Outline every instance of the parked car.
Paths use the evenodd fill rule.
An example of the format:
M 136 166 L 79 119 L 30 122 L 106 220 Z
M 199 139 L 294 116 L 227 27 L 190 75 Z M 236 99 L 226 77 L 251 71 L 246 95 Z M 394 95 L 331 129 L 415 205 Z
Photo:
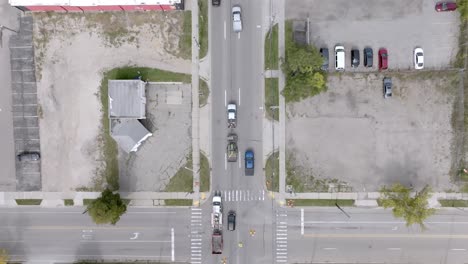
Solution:
M 387 77 L 386 76 L 383 80 L 383 86 L 384 98 L 387 98 L 392 97 L 392 82 L 391 78 Z
M 236 227 L 236 215 L 235 211 L 229 211 L 228 216 L 228 230 L 230 231 L 234 231 Z
M 373 65 L 373 49 L 368 47 L 364 49 L 364 66 L 367 67 L 372 67 Z
M 242 31 L 242 24 L 241 7 L 239 6 L 233 6 L 232 9 L 233 27 L 233 31 L 237 33 Z
M 328 71 L 329 67 L 329 52 L 328 48 L 322 48 L 321 47 L 320 52 L 323 58 L 323 62 L 321 68 L 324 71 Z
M 352 50 L 351 51 L 351 66 L 354 68 L 358 67 L 360 63 L 360 54 L 359 50 L 355 49 L 354 49 Z
M 18 153 L 17 157 L 20 162 L 25 161 L 39 161 L 40 159 L 40 153 L 38 152 L 23 152 L 19 154 Z
M 423 69 L 424 67 L 424 53 L 422 48 L 415 48 L 414 53 L 414 59 L 415 69 Z
M 378 53 L 379 57 L 379 70 L 384 70 L 388 69 L 388 53 L 386 49 L 385 48 L 381 48 Z
M 221 0 L 212 0 L 212 5 L 215 6 L 220 6 Z
M 438 12 L 455 11 L 457 8 L 457 4 L 454 2 L 438 2 L 435 7 L 435 10 Z
M 338 71 L 343 71 L 345 68 L 345 50 L 343 46 L 335 46 L 335 69 Z

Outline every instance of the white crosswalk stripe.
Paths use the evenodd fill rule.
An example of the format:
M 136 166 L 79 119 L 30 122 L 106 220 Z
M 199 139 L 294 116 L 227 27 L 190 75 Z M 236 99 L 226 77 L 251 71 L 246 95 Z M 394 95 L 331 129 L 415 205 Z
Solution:
M 287 244 L 288 234 L 287 215 L 287 211 L 283 209 L 278 209 L 276 213 L 276 217 L 275 221 L 276 225 L 275 246 L 275 263 L 286 263 L 288 260 L 287 255 L 288 257 Z M 261 194 L 264 195 L 264 193 Z
M 202 222 L 202 212 L 200 208 L 191 208 L 190 231 L 191 232 L 190 237 L 191 251 L 190 264 L 202 264 L 202 244 L 203 240 L 201 234 L 203 233 Z
M 222 190 L 221 193 L 224 200 L 223 202 L 237 202 L 256 201 L 264 201 L 265 199 L 265 190 Z

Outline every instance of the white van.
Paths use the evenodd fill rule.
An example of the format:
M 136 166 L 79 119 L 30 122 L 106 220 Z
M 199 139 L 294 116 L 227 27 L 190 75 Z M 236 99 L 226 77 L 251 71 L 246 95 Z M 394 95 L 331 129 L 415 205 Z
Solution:
M 345 50 L 343 46 L 335 46 L 335 69 L 338 71 L 343 71 L 345 68 Z

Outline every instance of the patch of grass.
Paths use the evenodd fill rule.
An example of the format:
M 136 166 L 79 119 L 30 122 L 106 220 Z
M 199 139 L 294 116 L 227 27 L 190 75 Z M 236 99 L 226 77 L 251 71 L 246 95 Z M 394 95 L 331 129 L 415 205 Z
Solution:
M 265 69 L 268 70 L 268 69 L 277 70 L 278 68 L 278 24 L 275 24 L 272 29 L 268 33 L 265 39 L 265 47 L 264 51 L 265 65 Z
M 165 205 L 168 206 L 191 206 L 193 203 L 194 202 L 190 199 L 165 199 Z
M 191 60 L 192 52 L 191 48 L 192 42 L 192 23 L 191 18 L 192 16 L 191 11 L 184 11 L 183 24 L 183 30 L 179 40 L 179 57 L 183 58 L 184 59 Z
M 178 73 L 143 67 L 123 67 L 113 69 L 105 73 L 101 82 L 100 93 L 99 94 L 102 106 L 101 111 L 102 114 L 101 119 L 102 130 L 99 138 L 102 145 L 102 149 L 101 156 L 104 163 L 103 169 L 95 179 L 94 184 L 93 191 L 102 191 L 107 184 L 110 190 L 115 191 L 119 189 L 118 147 L 117 144 L 110 134 L 110 125 L 108 115 L 108 80 L 113 79 L 135 79 L 141 76 L 142 80 L 156 82 L 177 82 L 190 83 L 191 79 L 190 75 Z
M 200 78 L 199 81 L 199 106 L 200 108 L 206 105 L 207 103 L 210 92 L 210 91 L 207 84 L 204 80 Z
M 468 201 L 466 200 L 439 200 L 439 204 L 440 203 L 442 207 L 468 207 Z
M 64 205 L 67 206 L 73 206 L 74 204 L 74 200 L 72 199 L 64 199 Z
M 278 82 L 278 78 L 265 78 L 265 105 L 267 116 L 269 119 L 279 121 L 279 110 L 277 107 L 279 107 L 279 99 Z M 276 107 L 276 108 L 272 109 L 271 107 Z
M 208 49 L 208 0 L 198 0 L 199 14 L 199 39 L 198 39 L 200 47 L 199 54 L 199 58 L 202 58 L 206 56 Z
M 164 191 L 167 192 L 192 192 L 193 190 L 193 183 L 192 160 L 192 152 L 190 151 L 188 156 L 187 157 L 187 161 L 185 165 L 181 166 L 175 175 L 171 178 Z
M 354 204 L 355 200 L 349 199 L 298 199 L 291 199 L 286 201 L 288 202 L 286 203 L 290 203 L 291 200 L 294 206 L 336 206 L 337 203 L 340 207 L 350 207 L 354 206 Z
M 210 188 L 210 169 L 209 162 L 207 158 L 204 154 L 200 152 L 200 192 L 208 192 Z
M 83 199 L 83 205 L 86 206 L 90 205 L 92 202 L 96 200 L 97 199 Z
M 460 189 L 460 191 L 464 193 L 468 193 L 468 183 L 467 183 L 463 184 L 463 185 Z
M 19 205 L 40 205 L 42 201 L 42 199 L 15 199 L 15 200 L 18 206 Z
M 265 167 L 265 177 L 267 182 L 266 183 L 267 189 L 270 191 L 279 192 L 279 157 L 278 152 L 275 152 L 269 156 L 266 162 Z

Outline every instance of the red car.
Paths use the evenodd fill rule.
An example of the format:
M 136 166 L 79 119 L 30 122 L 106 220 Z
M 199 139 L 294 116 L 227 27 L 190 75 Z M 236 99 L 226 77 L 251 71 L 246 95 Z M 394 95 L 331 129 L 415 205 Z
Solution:
M 455 11 L 457 8 L 457 4 L 454 2 L 438 2 L 435 7 L 435 10 L 438 12 L 451 11 Z
M 384 48 L 380 48 L 378 52 L 379 62 L 379 70 L 384 70 L 388 69 L 388 53 L 386 49 Z

